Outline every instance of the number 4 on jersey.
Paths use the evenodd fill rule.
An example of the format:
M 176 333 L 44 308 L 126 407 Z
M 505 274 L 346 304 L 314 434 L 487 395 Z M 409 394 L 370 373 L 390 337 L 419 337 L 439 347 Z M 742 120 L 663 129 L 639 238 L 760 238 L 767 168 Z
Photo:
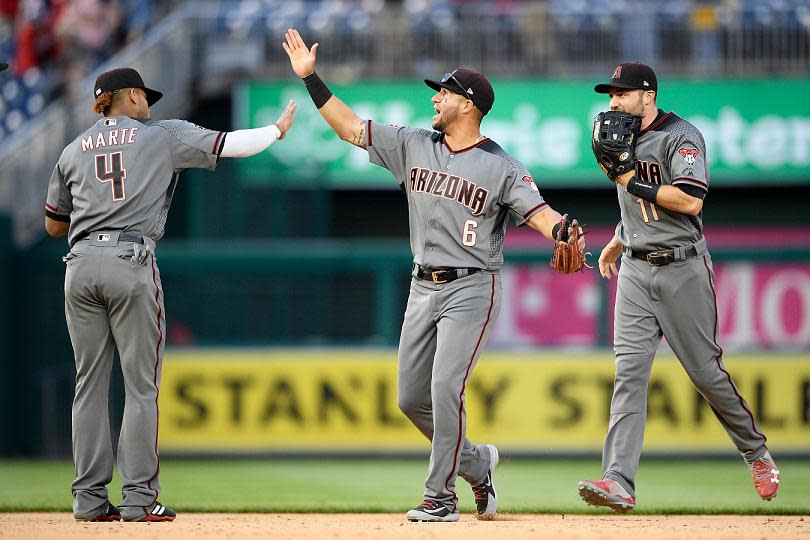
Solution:
M 120 201 L 125 199 L 124 181 L 126 177 L 126 171 L 123 166 L 122 152 L 121 151 L 109 154 L 100 154 L 95 156 L 96 172 L 97 179 L 101 182 L 111 182 L 113 201 Z

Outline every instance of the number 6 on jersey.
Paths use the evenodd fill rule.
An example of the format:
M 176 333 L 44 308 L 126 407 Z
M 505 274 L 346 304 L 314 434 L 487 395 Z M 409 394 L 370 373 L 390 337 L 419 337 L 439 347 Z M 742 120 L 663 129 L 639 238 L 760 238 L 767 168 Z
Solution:
M 463 231 L 462 244 L 466 246 L 475 246 L 477 236 L 475 230 L 478 225 L 477 221 L 469 219 L 464 222 Z

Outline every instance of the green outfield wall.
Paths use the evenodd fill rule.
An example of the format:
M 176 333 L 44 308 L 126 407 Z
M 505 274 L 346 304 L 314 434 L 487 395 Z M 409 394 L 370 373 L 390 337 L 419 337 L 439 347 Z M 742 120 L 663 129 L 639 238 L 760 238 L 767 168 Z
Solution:
M 659 108 L 677 113 L 696 125 L 705 136 L 712 185 L 806 183 L 810 177 L 810 79 L 782 80 L 660 81 Z M 590 146 L 591 121 L 596 113 L 608 108 L 608 97 L 593 93 L 593 81 L 492 80 L 496 95 L 495 107 L 484 120 L 481 130 L 528 167 L 540 186 L 579 186 L 604 185 L 604 177 L 595 166 Z M 329 185 L 343 187 L 397 187 L 389 172 L 368 162 L 366 152 L 340 140 L 318 114 L 303 85 L 295 81 L 245 84 L 236 93 L 234 126 L 255 127 L 273 123 L 290 98 L 299 103 L 296 124 L 283 144 L 275 145 L 259 155 L 239 162 L 243 182 L 253 184 Z M 419 80 L 391 82 L 361 81 L 350 84 L 329 84 L 334 93 L 354 109 L 359 116 L 385 123 L 431 129 L 432 91 Z

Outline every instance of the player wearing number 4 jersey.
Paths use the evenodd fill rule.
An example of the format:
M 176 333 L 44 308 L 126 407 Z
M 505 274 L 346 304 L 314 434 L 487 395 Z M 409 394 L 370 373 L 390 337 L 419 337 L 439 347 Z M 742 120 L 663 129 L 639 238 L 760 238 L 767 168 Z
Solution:
M 608 431 L 604 446 L 602 479 L 579 482 L 579 493 L 587 503 L 625 512 L 635 508 L 635 480 L 646 421 L 647 391 L 654 354 L 663 336 L 749 466 L 757 492 L 766 501 L 776 496 L 781 476 L 765 445 L 766 439 L 722 362 L 722 350 L 715 339 L 718 327 L 714 272 L 703 234 L 702 209 L 709 182 L 704 139 L 695 127 L 672 112 L 666 113 L 656 108 L 657 80 L 652 68 L 638 63 L 625 63 L 616 68 L 609 83 L 596 85 L 596 92 L 609 94 L 612 113 L 601 113 L 595 122 L 593 148 L 601 166 L 616 183 L 621 216 L 615 235 L 599 256 L 599 270 L 605 279 L 618 274 L 614 335 L 616 373 Z M 618 135 L 624 125 L 640 126 L 640 132 Z M 610 159 L 603 150 L 622 146 Z M 623 254 L 621 269 L 617 272 L 615 262 Z M 635 171 L 629 161 L 635 150 Z M 627 172 L 617 174 L 626 165 Z
M 472 485 L 479 519 L 492 519 L 498 504 L 492 473 L 500 458 L 494 445 L 477 445 L 466 439 L 465 389 L 497 315 L 501 298 L 499 271 L 503 263 L 502 248 L 507 217 L 512 214 L 520 225 L 525 223 L 552 240 L 561 216 L 546 204 L 527 170 L 494 142 L 480 133 L 480 122 L 494 103 L 494 92 L 484 75 L 461 68 L 445 75 L 440 81 L 424 81 L 433 89 L 434 131 L 382 124 L 360 118 L 331 92 L 315 73 L 316 42 L 310 51 L 296 30 L 288 30 L 284 47 L 295 73 L 302 78 L 319 112 L 341 138 L 368 151 L 370 161 L 391 171 L 407 197 L 413 265 L 410 293 L 401 333 L 398 363 L 398 406 L 433 444 L 423 502 L 406 514 L 410 521 L 458 521 L 456 476 L 460 475 Z M 584 249 L 584 239 L 577 246 Z
M 176 512 L 159 503 L 158 396 L 166 324 L 161 281 L 153 249 L 162 236 L 180 171 L 189 168 L 214 169 L 220 157 L 238 157 L 256 154 L 285 135 L 294 118 L 295 102 L 290 103 L 275 125 L 227 133 L 209 130 L 181 120 L 150 121 L 150 108 L 163 94 L 146 87 L 137 71 L 125 67 L 100 74 L 94 87 L 95 111 L 105 115 L 65 148 L 50 179 L 45 207 L 45 228 L 51 236 L 68 236 L 70 251 L 65 257 L 65 312 L 77 369 L 75 397 L 72 412 L 74 457 L 76 477 L 72 485 L 74 516 L 81 521 L 172 521 Z M 113 458 L 107 402 L 110 372 L 117 347 L 127 395 L 116 455 L 124 494 L 120 510 L 109 502 L 107 486 L 112 476 Z

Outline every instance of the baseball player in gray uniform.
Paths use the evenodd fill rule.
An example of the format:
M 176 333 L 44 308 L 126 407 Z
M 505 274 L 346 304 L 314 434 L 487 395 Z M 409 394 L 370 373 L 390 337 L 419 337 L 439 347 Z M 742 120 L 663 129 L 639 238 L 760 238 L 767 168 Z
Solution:
M 527 170 L 490 139 L 480 134 L 480 123 L 494 102 L 494 91 L 484 75 L 464 68 L 448 73 L 438 81 L 424 81 L 436 92 L 432 99 L 434 131 L 382 124 L 360 118 L 329 90 L 315 72 L 317 42 L 310 50 L 296 30 L 290 29 L 283 47 L 289 56 L 293 70 L 304 81 L 317 109 L 340 138 L 368 151 L 370 161 L 391 171 L 406 195 L 409 210 L 410 242 L 414 259 L 411 286 L 401 334 L 398 357 L 398 406 L 417 428 L 433 443 L 423 502 L 406 513 L 409 521 L 457 521 L 459 517 L 455 484 L 458 474 L 473 486 L 478 519 L 491 519 L 497 511 L 498 498 L 491 475 L 500 458 L 495 445 L 475 445 L 465 437 L 465 389 L 500 308 L 501 284 L 498 272 L 503 263 L 502 247 L 507 219 L 511 213 L 520 225 L 525 223 L 552 240 L 561 216 L 544 201 Z
M 596 481 L 587 480 L 579 482 L 579 494 L 589 505 L 606 506 L 620 513 L 636 508 L 635 481 L 646 421 L 647 391 L 651 367 L 657 347 L 664 335 L 693 383 L 709 405 L 750 468 L 758 494 L 767 501 L 775 496 L 779 487 L 780 473 L 765 445 L 766 439 L 722 362 L 723 351 L 716 339 L 718 326 L 714 272 L 703 233 L 702 210 L 709 183 L 704 138 L 694 126 L 673 113 L 656 108 L 657 80 L 651 67 L 638 63 L 624 63 L 617 67 L 608 83 L 596 85 L 595 92 L 610 95 L 610 109 L 641 117 L 641 131 L 636 142 L 636 168 L 616 177 L 621 218 L 614 236 L 601 253 L 598 267 L 603 278 L 619 277 L 615 307 L 614 345 L 616 370 L 609 425 L 603 451 L 603 479 Z M 615 263 L 620 255 L 624 255 L 619 272 Z
M 68 236 L 70 251 L 65 257 L 65 310 L 67 325 L 74 350 L 77 374 L 72 416 L 76 478 L 72 485 L 74 515 L 78 521 L 173 521 L 176 513 L 159 502 L 158 395 L 166 330 L 163 294 L 154 249 L 163 232 L 180 171 L 190 167 L 214 170 L 220 157 L 252 156 L 284 136 L 294 119 L 295 103 L 291 101 L 275 125 L 226 133 L 209 130 L 182 120 L 150 120 L 150 108 L 163 94 L 148 88 L 134 69 L 122 68 L 100 74 L 94 87 L 95 111 L 105 115 L 65 148 L 51 176 L 45 206 L 45 226 L 51 237 Z M 124 494 L 120 510 L 109 502 L 107 485 L 111 480 L 114 461 L 108 414 L 108 389 L 115 348 L 119 354 L 127 397 L 116 455 Z

